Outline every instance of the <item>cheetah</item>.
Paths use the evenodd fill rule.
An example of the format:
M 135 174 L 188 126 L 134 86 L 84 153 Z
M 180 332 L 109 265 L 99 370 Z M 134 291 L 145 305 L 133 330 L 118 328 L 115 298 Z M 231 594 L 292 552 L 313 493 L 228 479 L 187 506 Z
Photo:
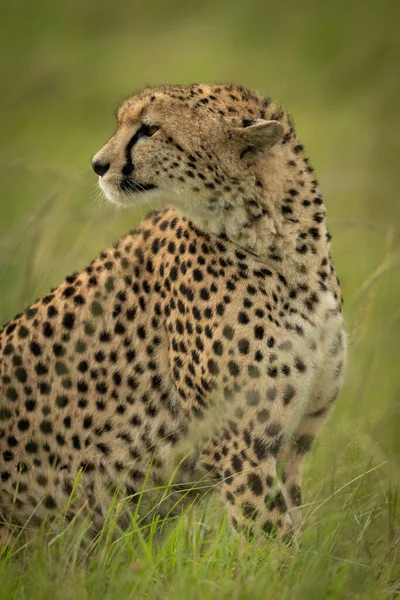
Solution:
M 62 284 L 26 309 L 0 331 L 0 520 L 4 523 L 40 522 L 61 512 L 72 519 L 84 499 L 94 523 L 101 527 L 115 489 L 134 506 L 140 491 L 150 480 L 155 488 L 175 471 L 176 487 L 205 478 L 219 494 L 235 530 L 284 536 L 301 523 L 301 477 L 303 460 L 331 409 L 342 385 L 346 356 L 346 341 L 340 288 L 331 257 L 325 207 L 314 172 L 297 137 L 290 114 L 266 97 L 235 85 L 196 85 L 149 88 L 126 100 L 119 110 L 117 131 L 93 159 L 92 166 L 108 201 L 127 206 L 145 199 L 165 207 L 156 209 L 133 231 L 105 251 L 82 271 L 68 276 Z M 179 463 L 177 450 L 184 441 L 192 448 L 191 454 Z

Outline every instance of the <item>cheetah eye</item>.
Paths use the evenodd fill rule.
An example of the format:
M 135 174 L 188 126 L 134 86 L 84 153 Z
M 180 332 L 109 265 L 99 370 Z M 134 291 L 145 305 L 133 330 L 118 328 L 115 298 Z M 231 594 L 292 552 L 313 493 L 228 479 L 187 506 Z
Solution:
M 141 127 L 140 128 L 137 133 L 138 138 L 139 137 L 152 137 L 160 128 L 159 126 L 155 125 L 150 125 L 142 123 Z

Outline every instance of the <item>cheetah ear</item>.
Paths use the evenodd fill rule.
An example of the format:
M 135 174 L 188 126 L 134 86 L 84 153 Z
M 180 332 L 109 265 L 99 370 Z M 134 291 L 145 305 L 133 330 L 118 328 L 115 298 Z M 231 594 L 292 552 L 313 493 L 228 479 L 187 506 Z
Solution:
M 249 125 L 234 129 L 232 133 L 234 138 L 238 141 L 241 147 L 240 154 L 241 158 L 250 153 L 265 152 L 271 148 L 283 137 L 284 131 L 283 125 L 279 122 L 274 120 L 255 119 L 257 120 L 251 121 Z

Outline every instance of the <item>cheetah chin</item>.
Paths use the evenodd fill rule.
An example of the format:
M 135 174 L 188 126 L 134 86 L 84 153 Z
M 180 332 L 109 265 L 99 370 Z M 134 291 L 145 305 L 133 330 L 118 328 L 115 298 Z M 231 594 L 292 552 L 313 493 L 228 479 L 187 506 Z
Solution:
M 163 192 L 158 188 L 150 184 L 146 185 L 139 184 L 133 181 L 126 182 L 122 189 L 121 188 L 117 188 L 103 181 L 101 177 L 99 177 L 99 186 L 107 200 L 111 203 L 120 206 L 128 207 L 133 205 L 137 205 L 141 206 L 150 203 L 153 208 L 159 205 L 163 197 Z

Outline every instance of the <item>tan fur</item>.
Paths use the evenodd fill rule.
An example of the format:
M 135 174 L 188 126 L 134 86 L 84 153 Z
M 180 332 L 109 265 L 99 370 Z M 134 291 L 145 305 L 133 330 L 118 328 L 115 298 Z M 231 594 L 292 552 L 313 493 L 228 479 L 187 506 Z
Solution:
M 5 327 L 0 334 L 1 353 L 0 438 L 0 512 L 5 520 L 23 521 L 34 511 L 39 519 L 65 508 L 76 475 L 80 477 L 75 500 L 67 506 L 69 516 L 86 501 L 100 527 L 115 488 L 135 503 L 151 466 L 147 487 L 167 482 L 175 470 L 179 494 L 194 480 L 199 495 L 204 478 L 219 491 L 234 527 L 286 533 L 299 519 L 301 464 L 341 387 L 346 351 L 339 284 L 330 257 L 324 205 L 311 167 L 296 136 L 289 115 L 265 98 L 237 86 L 196 85 L 147 90 L 125 102 L 119 111 L 117 132 L 94 157 L 94 169 L 101 174 L 100 185 L 111 202 L 130 204 L 141 198 L 166 201 L 171 207 L 149 216 L 140 227 L 101 255 L 88 269 L 76 274 Z M 150 493 L 147 508 L 165 514 L 177 499 L 173 494 L 163 505 Z M 283 447 L 288 455 L 283 475 L 279 477 L 278 463 Z

